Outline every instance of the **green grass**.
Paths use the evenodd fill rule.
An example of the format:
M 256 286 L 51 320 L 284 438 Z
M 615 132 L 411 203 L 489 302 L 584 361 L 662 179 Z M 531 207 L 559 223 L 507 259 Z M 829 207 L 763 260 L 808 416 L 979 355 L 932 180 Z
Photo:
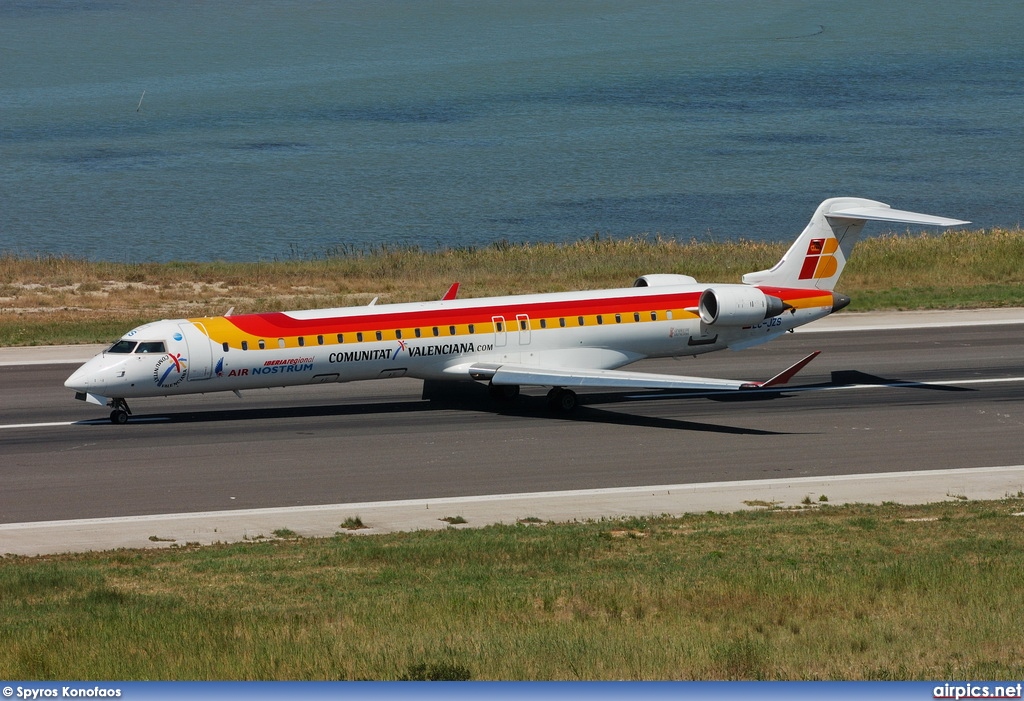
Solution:
M 453 281 L 462 282 L 460 296 L 469 297 L 628 286 L 638 276 L 649 273 L 682 273 L 710 282 L 738 282 L 743 273 L 770 267 L 783 255 L 789 243 L 734 242 L 706 243 L 644 237 L 616 240 L 596 237 L 569 244 L 497 244 L 483 248 L 428 251 L 412 248 L 380 247 L 370 251 L 341 251 L 294 260 L 236 263 L 99 263 L 66 257 L 34 257 L 0 256 L 0 346 L 104 342 L 147 320 L 222 314 L 232 307 L 237 313 L 365 304 L 377 296 L 382 303 L 439 298 Z M 952 231 L 939 235 L 888 235 L 864 240 L 856 248 L 838 289 L 853 298 L 851 311 L 1024 306 L 1024 230 L 985 231 Z
M 961 502 L 924 506 L 846 506 L 540 525 L 272 541 L 216 546 L 0 560 L 0 677 L 14 679 L 818 679 L 1019 678 L 1024 675 L 1024 589 L 1020 585 L 1024 548 L 1020 498 L 997 502 Z

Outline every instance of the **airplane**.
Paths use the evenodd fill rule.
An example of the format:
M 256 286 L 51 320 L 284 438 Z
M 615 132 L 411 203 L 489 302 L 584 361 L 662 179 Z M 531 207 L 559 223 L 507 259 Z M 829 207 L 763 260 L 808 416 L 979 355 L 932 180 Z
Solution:
M 454 382 L 485 382 L 496 399 L 516 398 L 521 386 L 549 387 L 548 404 L 554 411 L 569 412 L 577 406 L 576 387 L 737 391 L 783 385 L 818 354 L 814 352 L 765 382 L 633 372 L 618 369 L 645 358 L 695 356 L 723 349 L 741 350 L 762 344 L 847 306 L 851 298 L 833 290 L 867 221 L 950 227 L 970 222 L 894 209 L 874 200 L 841 197 L 824 200 L 785 255 L 772 268 L 742 275 L 742 283 L 707 284 L 682 274 L 646 274 L 626 288 L 465 299 L 457 299 L 458 282 L 436 301 L 336 308 L 153 321 L 132 330 L 74 372 L 65 382 L 79 400 L 110 407 L 110 422 L 124 425 L 131 415 L 127 399 L 223 391 L 239 392 L 250 389 L 404 377 L 424 379 L 424 393 Z

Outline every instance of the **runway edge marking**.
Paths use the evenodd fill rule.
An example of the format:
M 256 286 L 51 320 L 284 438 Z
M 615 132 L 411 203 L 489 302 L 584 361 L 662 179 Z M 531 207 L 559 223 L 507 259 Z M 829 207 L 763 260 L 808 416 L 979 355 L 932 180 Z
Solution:
M 444 505 L 459 505 L 524 500 L 544 500 L 638 495 L 691 494 L 703 491 L 746 489 L 755 490 L 825 483 L 974 476 L 1020 471 L 1024 472 L 1024 465 L 1008 465 L 982 467 L 798 477 L 666 485 L 659 485 L 501 494 L 317 505 L 160 514 L 0 524 L 0 532 L 17 530 L 190 520 L 231 517 L 246 518 L 338 511 L 352 511 L 389 508 L 406 508 L 427 509 Z

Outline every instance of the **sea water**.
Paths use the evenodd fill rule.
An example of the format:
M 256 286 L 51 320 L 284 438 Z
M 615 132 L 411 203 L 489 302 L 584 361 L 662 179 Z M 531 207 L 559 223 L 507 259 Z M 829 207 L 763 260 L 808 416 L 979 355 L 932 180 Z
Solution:
M 162 0 L 0 0 L 0 253 L 73 255 L 102 261 L 248 260 L 319 256 L 386 246 L 477 247 L 497 242 L 572 241 L 593 236 L 787 240 L 798 234 L 821 199 L 839 195 L 877 198 L 896 207 L 972 220 L 977 227 L 1016 226 L 1024 216 L 1024 5 L 1016 1 L 930 2 L 774 0 L 611 1 L 585 0 L 490 2 L 475 0 L 168 2 Z

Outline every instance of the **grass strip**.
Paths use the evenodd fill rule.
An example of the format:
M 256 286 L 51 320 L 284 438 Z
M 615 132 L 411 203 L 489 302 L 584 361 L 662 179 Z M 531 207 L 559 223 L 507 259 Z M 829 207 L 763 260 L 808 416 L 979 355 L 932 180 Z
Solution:
M 518 525 L 302 540 L 281 524 L 288 538 L 238 544 L 0 560 L 0 677 L 11 679 L 507 679 L 1018 679 L 1024 676 L 1024 587 L 1019 586 L 1024 564 L 1023 500 L 1018 496 L 995 502 L 956 501 L 924 506 L 813 505 L 805 508 L 558 524 L 525 519 Z
M 231 307 L 235 313 L 359 305 L 379 296 L 381 303 L 438 299 L 453 281 L 462 282 L 460 296 L 471 297 L 629 286 L 637 276 L 654 272 L 687 274 L 709 282 L 738 282 L 743 273 L 768 268 L 782 256 L 789 244 L 745 241 L 710 243 L 646 237 L 611 239 L 596 237 L 569 244 L 497 244 L 477 249 L 426 250 L 383 246 L 367 251 L 334 251 L 301 259 L 237 263 L 219 262 L 121 263 L 93 262 L 69 257 L 0 255 L 0 346 L 37 345 L 106 342 L 145 320 L 224 314 Z M 854 298 L 850 310 L 973 308 L 1024 305 L 1024 232 L 1020 228 L 976 231 L 950 231 L 939 235 L 893 234 L 863 240 L 857 247 L 838 290 Z

